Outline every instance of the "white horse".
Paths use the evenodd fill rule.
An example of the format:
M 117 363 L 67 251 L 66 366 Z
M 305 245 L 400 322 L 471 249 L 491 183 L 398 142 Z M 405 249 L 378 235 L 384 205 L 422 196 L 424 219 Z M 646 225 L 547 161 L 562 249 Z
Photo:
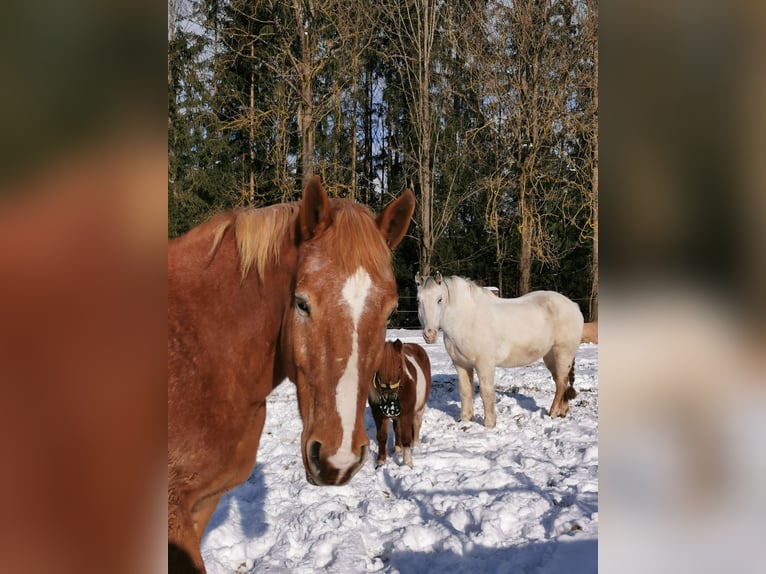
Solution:
M 477 371 L 486 427 L 491 428 L 496 424 L 494 389 L 495 366 L 508 367 L 524 366 L 542 358 L 556 384 L 556 393 L 548 414 L 552 417 L 565 417 L 569 408 L 569 402 L 576 394 L 572 384 L 574 380 L 574 358 L 581 342 L 584 320 L 578 305 L 559 293 L 551 291 L 535 291 L 518 298 L 506 299 L 500 298 L 469 280 L 458 276 L 442 277 L 438 271 L 434 277 L 416 275 L 419 320 L 423 329 L 423 337 L 427 343 L 435 343 L 440 327 L 444 334 L 444 345 L 457 370 L 461 403 L 461 421 L 470 421 L 473 416 L 473 370 Z

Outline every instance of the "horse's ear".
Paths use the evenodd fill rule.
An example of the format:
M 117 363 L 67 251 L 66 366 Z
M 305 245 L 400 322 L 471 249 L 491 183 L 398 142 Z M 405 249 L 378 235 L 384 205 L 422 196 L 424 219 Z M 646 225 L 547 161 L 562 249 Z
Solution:
M 395 248 L 404 236 L 409 227 L 410 223 L 415 207 L 415 196 L 411 189 L 406 189 L 399 197 L 388 205 L 379 215 L 377 219 L 377 225 L 387 244 L 392 251 Z
M 422 277 L 419 272 L 416 272 L 415 279 L 416 284 L 418 287 L 422 285 L 423 280 Z
M 331 217 L 329 199 L 322 185 L 318 176 L 312 176 L 307 180 L 303 190 L 303 195 L 300 207 L 300 227 L 301 239 L 305 241 L 317 236 L 323 232 L 329 225 L 331 221 Z
M 442 276 L 440 272 L 440 271 L 437 270 L 434 278 L 436 282 L 436 283 L 440 285 L 442 282 Z
M 396 339 L 393 344 L 394 348 L 397 353 L 401 352 L 403 345 L 401 340 L 400 339 Z

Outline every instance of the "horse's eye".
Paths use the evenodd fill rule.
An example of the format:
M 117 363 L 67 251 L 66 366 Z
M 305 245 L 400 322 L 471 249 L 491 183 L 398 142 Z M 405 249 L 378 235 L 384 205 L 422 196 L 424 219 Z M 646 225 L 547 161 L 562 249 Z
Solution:
M 310 308 L 306 300 L 301 298 L 296 298 L 296 305 L 299 310 L 303 313 L 307 315 L 310 315 Z
M 441 304 L 442 302 L 442 297 L 439 297 L 437 301 L 437 304 Z

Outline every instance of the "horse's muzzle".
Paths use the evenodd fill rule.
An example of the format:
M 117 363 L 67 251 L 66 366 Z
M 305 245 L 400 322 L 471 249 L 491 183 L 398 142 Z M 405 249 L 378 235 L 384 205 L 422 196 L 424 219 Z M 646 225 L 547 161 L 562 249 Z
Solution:
M 394 395 L 390 395 L 382 398 L 380 405 L 381 410 L 383 414 L 387 417 L 398 417 L 401 413 L 401 405 L 398 396 Z
M 435 342 L 437 338 L 438 332 L 437 330 L 428 328 L 423 330 L 423 337 L 426 342 L 427 343 L 431 344 Z
M 359 458 L 354 460 L 352 464 L 344 468 L 338 468 L 332 464 L 323 456 L 322 449 L 322 445 L 319 441 L 313 440 L 307 446 L 305 462 L 306 479 L 310 484 L 318 486 L 335 485 L 342 485 L 347 483 L 363 465 L 367 458 L 368 448 L 368 444 L 361 445 Z

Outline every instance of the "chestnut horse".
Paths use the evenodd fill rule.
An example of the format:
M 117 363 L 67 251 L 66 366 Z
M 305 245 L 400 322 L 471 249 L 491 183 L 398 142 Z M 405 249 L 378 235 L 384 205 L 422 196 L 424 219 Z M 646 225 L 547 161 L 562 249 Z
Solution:
M 501 299 L 469 280 L 458 276 L 442 277 L 438 271 L 434 277 L 416 275 L 419 320 L 423 329 L 423 337 L 427 343 L 435 343 L 439 328 L 443 330 L 445 347 L 457 371 L 461 406 L 461 420 L 470 421 L 473 416 L 473 370 L 477 371 L 486 427 L 491 428 L 496 425 L 494 376 L 496 366 L 505 367 L 524 366 L 542 358 L 556 383 L 556 391 L 549 413 L 551 417 L 564 417 L 568 413 L 569 402 L 576 394 L 572 384 L 574 380 L 574 362 L 583 331 L 583 316 L 577 304 L 561 294 L 551 291 L 535 291 L 517 298 Z
M 398 338 L 395 342 L 386 341 L 381 362 L 370 389 L 368 399 L 377 430 L 378 453 L 376 467 L 386 463 L 388 436 L 388 419 L 392 418 L 395 437 L 395 448 L 397 453 L 403 453 L 403 463 L 413 467 L 411 448 L 418 445 L 422 419 L 431 386 L 431 371 L 429 359 L 424 349 L 417 344 L 409 343 L 403 344 Z
M 307 480 L 314 485 L 339 485 L 348 482 L 366 460 L 369 445 L 363 422 L 366 393 L 383 351 L 387 319 L 397 305 L 396 285 L 391 263 L 391 252 L 407 231 L 415 205 L 414 193 L 408 189 L 375 219 L 367 208 L 345 199 L 329 199 L 317 177 L 308 179 L 300 202 L 221 214 L 168 243 L 168 530 L 170 571 L 205 571 L 199 545 L 204 530 L 222 494 L 243 482 L 252 472 L 266 415 L 266 397 L 287 377 L 296 385 L 299 412 L 303 422 L 301 450 Z

